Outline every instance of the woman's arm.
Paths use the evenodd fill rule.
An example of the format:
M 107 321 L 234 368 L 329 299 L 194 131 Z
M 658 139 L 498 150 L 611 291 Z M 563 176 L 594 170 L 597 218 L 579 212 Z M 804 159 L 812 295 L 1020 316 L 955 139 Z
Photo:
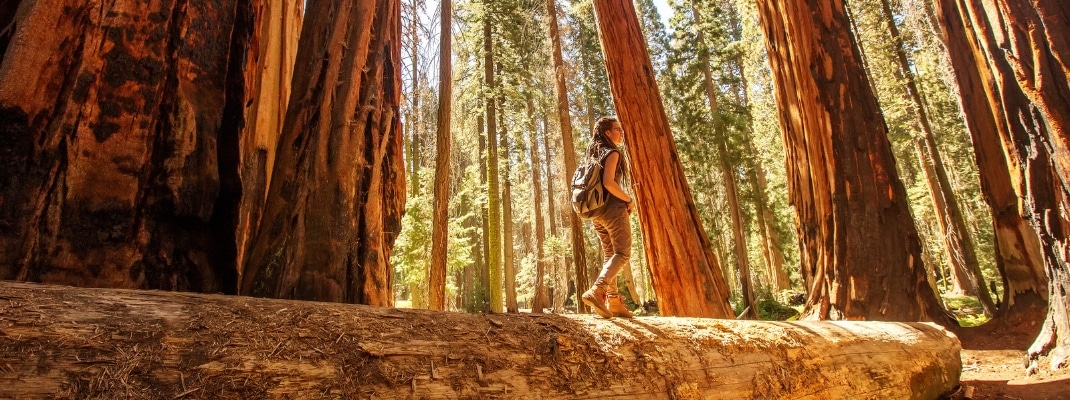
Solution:
M 624 201 L 630 204 L 633 200 L 624 191 L 614 178 L 620 156 L 618 151 L 613 151 L 606 157 L 603 172 L 602 181 L 604 186 L 611 194 Z

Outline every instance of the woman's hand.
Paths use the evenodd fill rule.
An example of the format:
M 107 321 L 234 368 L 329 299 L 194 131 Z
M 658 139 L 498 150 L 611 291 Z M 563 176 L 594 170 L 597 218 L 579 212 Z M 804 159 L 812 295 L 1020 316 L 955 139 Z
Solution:
M 631 214 L 634 208 L 634 198 L 633 201 L 631 201 L 627 202 L 627 211 L 630 215 Z

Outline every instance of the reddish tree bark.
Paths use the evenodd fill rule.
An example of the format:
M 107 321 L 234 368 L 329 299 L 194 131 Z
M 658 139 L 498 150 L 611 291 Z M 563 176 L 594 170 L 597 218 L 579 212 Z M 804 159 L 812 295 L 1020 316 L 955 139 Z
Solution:
M 1000 131 L 1004 128 L 996 124 L 1003 112 L 988 101 L 988 94 L 993 88 L 991 79 L 982 78 L 981 71 L 987 69 L 987 64 L 971 50 L 972 33 L 969 38 L 953 2 L 941 2 L 937 12 L 944 42 L 955 70 L 965 120 L 973 142 L 983 195 L 992 212 L 997 266 L 1003 278 L 1003 297 L 998 307 L 996 321 L 1007 326 L 1027 326 L 1040 322 L 1047 308 L 1047 280 L 1039 237 L 1022 213 L 1016 186 L 1011 179 L 1012 165 L 1004 152 Z
M 0 163 L 0 278 L 73 285 L 234 293 L 237 285 L 237 216 L 241 196 L 239 136 L 245 124 L 244 109 L 250 90 L 246 77 L 249 46 L 256 33 L 260 1 L 192 0 L 133 2 L 98 0 L 93 1 L 7 2 L 0 9 Z
M 561 39 L 559 29 L 555 0 L 546 0 L 546 5 L 549 31 L 552 47 L 552 57 L 554 69 L 557 115 L 562 137 L 563 149 L 563 156 L 566 174 L 562 174 L 564 179 L 569 179 L 572 172 L 576 170 L 576 157 L 569 108 L 568 91 L 566 87 L 566 71 L 563 59 Z M 576 292 L 577 296 L 588 288 L 586 253 L 581 222 L 575 213 L 569 212 L 570 235 Z M 576 299 L 577 312 L 584 313 L 589 311 L 584 303 Z M 562 187 L 569 187 L 569 182 L 565 181 Z
M 1039 238 L 1041 253 L 1048 279 L 1049 306 L 1042 330 L 1029 351 L 1029 371 L 1036 371 L 1042 357 L 1049 356 L 1051 369 L 1064 368 L 1070 357 L 1070 266 L 1067 262 L 1070 228 L 1067 212 L 1070 206 L 1070 105 L 1065 100 L 1070 97 L 1070 67 L 1065 63 L 1070 57 L 1070 3 L 1050 0 L 1005 0 L 985 2 L 970 0 L 940 0 L 940 20 L 948 39 L 967 46 L 952 49 L 952 60 L 959 72 L 959 81 L 974 83 L 961 91 L 967 115 L 979 123 L 970 126 L 976 136 L 998 134 L 1009 169 L 1010 186 L 1014 189 Z M 987 105 L 976 102 L 977 98 L 987 99 Z
M 904 321 L 933 321 L 949 327 L 958 325 L 944 309 L 926 280 L 917 231 L 907 206 L 905 189 L 898 178 L 884 120 L 861 63 L 857 45 L 850 34 L 843 2 L 812 0 L 789 2 L 759 0 L 758 7 L 773 71 L 787 153 L 789 196 L 796 210 L 803 269 L 809 295 L 804 314 L 811 319 L 854 319 Z
M 245 265 L 241 292 L 246 295 L 392 306 L 393 273 L 388 259 L 399 229 L 404 202 L 405 181 L 399 118 L 400 8 L 398 0 L 335 0 L 310 3 L 301 36 L 292 94 L 283 128 L 262 222 L 253 240 Z
M 627 152 L 632 161 L 630 171 L 645 246 L 644 250 L 661 315 L 730 318 L 734 316 L 727 299 L 729 293 L 717 261 L 711 250 L 709 240 L 703 228 L 681 165 L 654 75 L 646 45 L 632 1 L 594 0 L 598 22 L 599 34 L 615 106 L 625 130 Z
M 439 96 L 436 147 L 436 159 L 434 181 L 434 196 L 432 226 L 432 256 L 429 277 L 429 309 L 434 310 L 445 310 L 445 298 L 447 263 L 447 254 L 449 239 L 448 228 L 449 224 L 448 215 L 452 136 L 451 129 L 452 91 L 453 78 L 452 69 L 452 0 L 441 0 L 441 9 L 439 69 Z
M 275 153 L 290 97 L 293 72 L 304 9 L 305 0 L 261 1 L 256 34 L 250 46 L 250 54 L 246 61 L 246 84 L 250 89 L 249 98 L 253 100 L 246 108 L 245 117 L 246 123 L 240 138 L 241 148 L 240 169 L 242 192 L 236 240 L 239 244 L 237 265 L 243 265 L 246 247 L 260 220 L 275 159 Z

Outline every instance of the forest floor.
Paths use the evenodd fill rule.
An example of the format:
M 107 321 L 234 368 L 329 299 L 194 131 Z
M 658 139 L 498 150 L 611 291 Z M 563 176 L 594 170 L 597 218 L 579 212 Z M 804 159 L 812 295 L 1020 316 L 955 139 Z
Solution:
M 1070 369 L 1065 367 L 1053 373 L 1043 363 L 1037 373 L 1031 376 L 1026 376 L 1024 364 L 1026 357 L 1026 350 L 990 349 L 982 349 L 976 350 L 964 349 L 961 355 L 963 366 L 959 390 L 949 398 L 953 400 L 968 399 L 1007 399 L 1040 400 L 1070 399 Z
M 1039 367 L 1034 374 L 1028 376 L 1026 370 L 1027 350 L 1039 334 L 1041 322 L 1046 314 L 1046 307 L 1033 309 L 1035 314 L 1024 313 L 1019 315 L 1019 319 L 997 323 L 989 320 L 986 324 L 980 305 L 975 299 L 944 294 L 944 299 L 950 310 L 965 325 L 980 323 L 982 325 L 963 328 L 955 332 L 962 345 L 960 387 L 949 399 L 954 400 L 977 399 L 1070 400 L 1070 367 L 1064 367 L 1056 371 L 1050 370 L 1050 360 L 1045 358 L 1038 363 Z

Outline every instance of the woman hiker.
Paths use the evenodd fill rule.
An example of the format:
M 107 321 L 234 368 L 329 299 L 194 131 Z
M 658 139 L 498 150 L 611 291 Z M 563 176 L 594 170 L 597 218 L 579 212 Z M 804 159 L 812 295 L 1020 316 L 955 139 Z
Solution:
M 607 116 L 599 119 L 593 128 L 592 140 L 586 151 L 587 160 L 604 159 L 602 182 L 609 195 L 605 205 L 595 212 L 591 219 L 599 238 L 604 258 L 604 263 L 600 273 L 591 288 L 582 294 L 582 300 L 604 318 L 619 317 L 630 318 L 634 315 L 624 306 L 622 296 L 618 295 L 617 276 L 621 269 L 628 266 L 632 241 L 629 216 L 634 208 L 631 197 L 622 189 L 621 182 L 626 178 L 628 167 L 619 147 L 623 144 L 624 130 L 617 118 Z

